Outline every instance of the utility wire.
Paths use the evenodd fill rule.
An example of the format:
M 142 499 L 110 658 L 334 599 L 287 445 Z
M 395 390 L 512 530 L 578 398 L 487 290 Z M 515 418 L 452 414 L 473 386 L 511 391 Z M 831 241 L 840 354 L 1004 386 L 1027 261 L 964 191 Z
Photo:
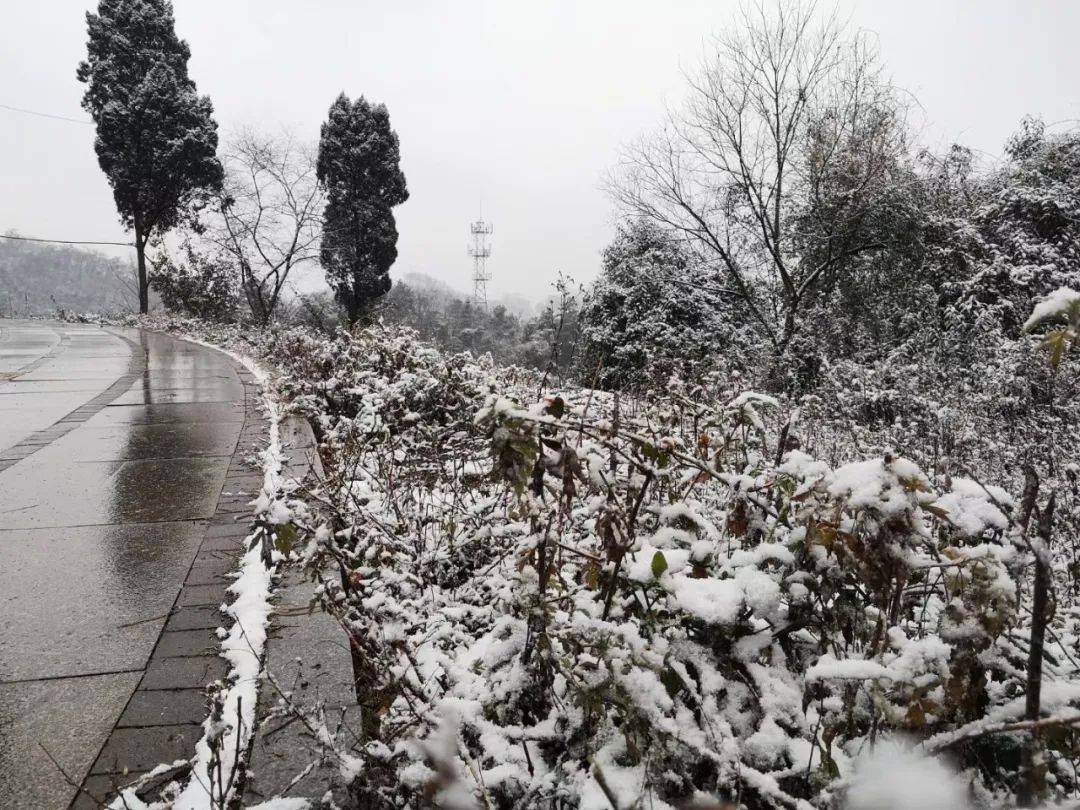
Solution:
M 94 123 L 87 119 L 79 119 L 31 110 L 12 106 L 4 104 L 0 104 L 0 108 L 19 113 L 57 120 L 87 125 L 91 125 Z
M 73 245 L 106 245 L 130 247 L 135 247 L 134 243 L 105 241 L 65 240 L 35 238 L 12 235 L 0 234 L 0 238 L 14 240 L 41 243 L 70 244 Z

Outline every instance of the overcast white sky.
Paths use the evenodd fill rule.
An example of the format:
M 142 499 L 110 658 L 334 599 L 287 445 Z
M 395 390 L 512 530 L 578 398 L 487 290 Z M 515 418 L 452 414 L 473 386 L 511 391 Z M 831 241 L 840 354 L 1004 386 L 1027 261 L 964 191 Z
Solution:
M 202 93 L 210 94 L 223 135 L 244 124 L 273 129 L 285 125 L 314 140 L 329 104 L 342 91 L 387 103 L 400 140 L 411 199 L 397 210 L 400 256 L 391 275 L 425 272 L 464 290 L 469 287 L 468 224 L 480 212 L 494 224 L 491 295 L 516 292 L 539 300 L 559 269 L 587 282 L 598 270 L 599 252 L 613 232 L 613 209 L 599 187 L 621 144 L 657 124 L 665 104 L 681 97 L 682 69 L 695 64 L 705 38 L 731 22 L 734 3 L 720 0 L 552 0 L 531 3 L 503 0 L 305 0 L 175 0 L 177 28 L 193 49 L 190 71 Z M 1066 0 L 902 0 L 841 0 L 839 9 L 853 27 L 877 33 L 882 56 L 895 81 L 919 98 L 927 124 L 922 138 L 933 147 L 957 140 L 995 155 L 1024 113 L 1040 114 L 1049 122 L 1080 118 L 1080 4 Z M 13 228 L 25 235 L 54 238 L 123 240 L 108 187 L 96 164 L 92 127 L 0 110 L 0 233 Z M 85 47 L 85 0 L 41 0 L 35 3 L 6 3 L 0 34 L 0 104 L 83 119 L 75 70 Z

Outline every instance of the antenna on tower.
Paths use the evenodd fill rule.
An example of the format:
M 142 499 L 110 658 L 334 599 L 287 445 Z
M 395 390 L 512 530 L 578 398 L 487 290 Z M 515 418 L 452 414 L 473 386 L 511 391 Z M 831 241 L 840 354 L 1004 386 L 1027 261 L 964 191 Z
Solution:
M 491 248 L 487 242 L 487 237 L 491 235 L 493 231 L 492 225 L 481 218 L 470 224 L 470 230 L 474 240 L 468 249 L 468 254 L 474 258 L 474 270 L 473 279 L 474 283 L 473 300 L 474 305 L 486 311 L 488 306 L 487 295 L 487 282 L 492 277 L 486 268 L 486 260 L 491 256 Z

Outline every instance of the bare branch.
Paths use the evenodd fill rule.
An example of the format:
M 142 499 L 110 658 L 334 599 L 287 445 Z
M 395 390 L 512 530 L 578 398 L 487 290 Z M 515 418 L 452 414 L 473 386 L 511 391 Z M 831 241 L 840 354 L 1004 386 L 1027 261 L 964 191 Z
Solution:
M 782 2 L 775 6 L 755 2 L 742 8 L 742 22 L 714 40 L 699 70 L 688 77 L 689 93 L 684 105 L 657 133 L 630 146 L 606 188 L 627 215 L 647 218 L 696 242 L 729 286 L 738 291 L 750 314 L 778 353 L 783 352 L 796 330 L 800 308 L 808 294 L 860 255 L 884 247 L 881 239 L 857 227 L 880 196 L 904 141 L 893 88 L 882 79 L 875 52 L 861 36 L 848 40 L 834 16 L 819 15 L 814 3 Z
M 271 319 L 292 272 L 296 267 L 318 259 L 321 230 L 321 215 L 324 202 L 322 191 L 316 179 L 314 151 L 287 133 L 277 137 L 267 136 L 248 130 L 239 133 L 228 146 L 222 161 L 226 171 L 225 187 L 219 200 L 217 225 L 207 237 L 216 247 L 237 262 L 246 299 L 256 320 L 264 324 Z

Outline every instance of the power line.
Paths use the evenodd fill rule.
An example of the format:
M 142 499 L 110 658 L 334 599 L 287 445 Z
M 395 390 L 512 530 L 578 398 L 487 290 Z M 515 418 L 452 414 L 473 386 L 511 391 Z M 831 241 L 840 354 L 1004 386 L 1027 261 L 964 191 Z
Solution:
M 4 104 L 0 104 L 0 108 L 15 112 L 46 118 L 87 125 L 93 125 L 93 122 L 87 119 L 79 119 L 31 110 L 12 106 Z
M 22 241 L 41 243 L 70 244 L 73 245 L 105 245 L 131 247 L 136 247 L 133 243 L 105 241 L 66 240 L 35 238 L 12 235 L 0 234 L 0 238 Z

